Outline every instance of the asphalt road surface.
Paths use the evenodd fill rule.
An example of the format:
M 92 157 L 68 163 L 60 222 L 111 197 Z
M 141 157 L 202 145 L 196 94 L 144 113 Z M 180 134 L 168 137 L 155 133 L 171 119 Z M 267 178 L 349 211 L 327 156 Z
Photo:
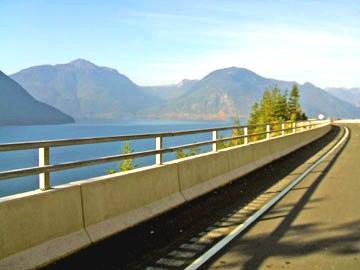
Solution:
M 348 125 L 350 132 L 349 139 L 342 149 L 332 154 L 325 160 L 297 186 L 291 191 L 273 208 L 243 235 L 236 239 L 212 261 L 203 267 L 203 269 L 243 269 L 247 270 L 254 269 L 345 269 L 360 269 L 360 124 L 355 124 Z

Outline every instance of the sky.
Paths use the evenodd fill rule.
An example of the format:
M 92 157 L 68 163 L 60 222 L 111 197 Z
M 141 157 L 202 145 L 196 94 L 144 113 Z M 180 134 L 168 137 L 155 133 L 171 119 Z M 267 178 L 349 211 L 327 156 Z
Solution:
M 206 1 L 198 0 L 168 1 L 154 0 L 80 1 L 0 0 L 0 69 L 8 75 L 33 65 L 66 63 L 79 58 L 84 58 L 98 65 L 112 67 L 140 85 L 152 85 L 176 83 L 184 79 L 200 79 L 213 70 L 233 66 L 248 68 L 263 76 L 277 79 L 303 82 L 311 82 L 322 87 L 360 87 L 360 1 L 302 1 L 288 0 L 266 1 L 228 0 Z

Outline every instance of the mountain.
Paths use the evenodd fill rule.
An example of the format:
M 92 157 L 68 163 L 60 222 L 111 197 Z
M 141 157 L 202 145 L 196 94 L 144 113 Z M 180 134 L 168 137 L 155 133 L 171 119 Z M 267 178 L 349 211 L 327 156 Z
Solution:
M 292 85 L 297 82 L 283 81 L 266 78 L 244 68 L 230 67 L 212 72 L 192 86 L 191 90 L 176 99 L 169 100 L 164 104 L 146 111 L 147 117 L 158 118 L 183 119 L 226 119 L 236 114 L 240 114 L 241 117 L 247 118 L 250 112 L 253 103 L 260 100 L 265 88 L 277 85 L 283 91 L 291 89 Z M 339 99 L 310 83 L 299 85 L 301 98 L 300 99 L 301 104 L 307 114 L 314 117 L 321 113 L 328 116 L 349 118 L 360 117 L 360 109 L 349 103 Z
M 98 66 L 88 61 L 79 59 L 66 64 L 50 65 L 46 65 L 31 67 L 14 74 L 11 77 L 29 91 L 29 93 L 39 100 L 47 103 L 61 110 L 79 120 L 116 120 L 136 116 L 137 112 L 148 107 L 159 103 L 158 98 L 135 84 L 131 80 L 114 69 Z
M 23 88 L 16 82 L 0 71 L 0 125 L 27 125 L 50 124 L 61 124 L 74 122 L 74 119 L 51 106 L 43 103 L 35 99 Z
M 238 114 L 246 119 L 253 103 L 260 100 L 265 88 L 277 85 L 282 91 L 289 90 L 295 82 L 277 80 L 263 77 L 245 68 L 232 67 L 213 71 L 201 80 L 184 80 L 177 84 L 161 86 L 147 86 L 141 87 L 137 85 L 124 75 L 113 69 L 106 67 L 101 67 L 83 59 L 79 59 L 66 64 L 36 66 L 21 71 L 10 76 L 23 86 L 32 95 L 39 100 L 49 104 L 80 120 L 117 120 L 138 117 L 169 119 L 199 119 L 203 120 L 220 119 L 226 119 Z M 360 117 L 360 108 L 336 97 L 310 83 L 299 85 L 301 95 L 300 102 L 307 115 L 314 117 L 321 113 L 333 117 L 353 118 Z
M 185 79 L 180 82 L 176 84 L 165 85 L 157 86 L 144 86 L 143 89 L 156 96 L 160 99 L 163 100 L 169 100 L 177 98 L 183 95 L 189 91 L 198 81 L 199 80 L 189 80 Z
M 333 95 L 358 107 L 360 107 L 360 88 L 326 88 L 325 90 L 329 92 L 329 93 Z

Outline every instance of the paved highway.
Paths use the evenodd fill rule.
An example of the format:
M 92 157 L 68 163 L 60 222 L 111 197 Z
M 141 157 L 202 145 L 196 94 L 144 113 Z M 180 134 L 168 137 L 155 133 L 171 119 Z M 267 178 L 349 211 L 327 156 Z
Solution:
M 213 260 L 202 267 L 205 269 L 360 269 L 359 245 L 360 241 L 360 207 L 358 208 L 360 193 L 360 179 L 357 183 L 357 175 L 360 175 L 360 126 L 350 125 L 351 135 L 349 140 L 342 151 L 336 151 L 320 165 L 247 232 L 232 242 L 230 246 Z M 343 134 L 337 126 L 330 133 L 321 139 L 226 186 L 161 216 L 119 234 L 46 267 L 47 270 L 73 269 L 145 269 L 149 270 L 170 269 L 184 269 L 200 256 L 277 194 L 337 143 Z
M 299 269 L 360 269 L 360 124 L 348 125 L 350 132 L 350 137 L 345 146 L 331 155 L 324 161 L 297 186 L 292 190 L 273 208 L 243 235 L 234 240 L 231 244 L 214 259 L 203 267 L 203 269 Z M 303 171 L 304 164 L 295 170 L 292 174 Z

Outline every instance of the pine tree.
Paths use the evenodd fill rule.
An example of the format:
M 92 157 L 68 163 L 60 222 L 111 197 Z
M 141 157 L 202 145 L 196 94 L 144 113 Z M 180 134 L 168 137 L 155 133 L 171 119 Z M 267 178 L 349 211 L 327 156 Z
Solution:
M 259 123 L 260 121 L 260 117 L 261 113 L 260 106 L 257 102 L 254 102 L 252 106 L 251 112 L 250 115 L 248 122 L 249 125 L 255 125 Z
M 271 91 L 270 89 L 266 89 L 263 95 L 263 97 L 260 104 L 261 112 L 260 118 L 260 122 L 264 123 L 268 123 L 272 121 L 273 121 L 274 111 L 274 101 L 272 97 L 273 96 Z
M 249 133 L 259 133 L 265 131 L 265 127 L 263 125 L 268 123 L 272 123 L 272 129 L 280 129 L 281 125 L 279 124 L 284 121 L 290 120 L 294 121 L 299 120 L 306 120 L 307 117 L 301 108 L 299 100 L 300 100 L 300 96 L 298 86 L 294 84 L 291 91 L 289 99 L 287 90 L 283 95 L 280 90 L 277 86 L 270 88 L 265 89 L 261 100 L 259 103 L 255 102 L 252 107 L 248 122 L 249 125 L 258 125 L 258 127 L 253 127 L 249 128 Z M 251 142 L 260 138 L 264 138 L 264 136 L 251 136 Z
M 275 119 L 273 120 L 280 122 L 284 121 L 288 119 L 288 106 L 287 95 L 287 91 L 282 95 L 279 89 L 276 88 L 276 91 L 274 92 L 275 96 L 274 95 L 275 103 L 274 107 L 275 115 Z
M 299 100 L 299 90 L 297 85 L 295 84 L 294 84 L 291 91 L 288 104 L 289 106 L 289 117 L 291 121 L 295 121 L 300 118 L 299 117 L 301 112 Z
M 179 159 L 187 157 L 186 156 L 186 154 L 184 150 L 183 149 L 179 149 L 177 150 L 176 151 L 176 159 Z
M 131 158 L 127 159 L 126 159 L 119 163 L 118 167 L 120 172 L 125 171 L 131 170 L 135 168 L 136 167 L 133 163 L 133 159 Z M 121 154 L 129 154 L 133 152 L 133 150 L 130 142 L 125 142 L 122 148 Z M 111 168 L 107 170 L 108 175 L 109 174 L 112 174 L 118 172 L 116 169 Z
M 251 126 L 248 129 L 248 134 L 252 134 L 262 132 L 263 130 L 264 129 L 260 126 L 254 127 L 256 125 L 260 125 L 264 123 L 263 110 L 260 104 L 256 102 L 255 102 L 252 107 L 251 114 L 250 112 L 250 117 L 247 124 Z M 256 136 L 251 136 L 247 138 L 250 141 L 255 141 L 259 138 Z
M 232 130 L 232 137 L 242 136 L 244 133 L 243 134 L 243 129 L 240 128 L 241 124 L 240 121 L 240 117 L 241 116 L 237 115 L 233 117 L 233 126 L 238 127 L 239 127 Z M 242 139 L 244 138 L 240 138 L 238 139 L 232 140 L 229 144 L 229 146 L 234 146 L 242 144 L 244 140 Z
M 200 148 L 196 147 L 193 147 L 188 150 L 180 149 L 176 150 L 176 159 L 179 159 L 187 157 L 196 155 L 200 153 Z
M 120 172 L 121 171 L 126 171 L 134 169 L 133 159 L 131 158 L 130 158 L 122 161 L 119 165 Z M 130 142 L 125 142 L 123 148 L 122 153 L 125 154 L 129 154 L 133 152 Z

